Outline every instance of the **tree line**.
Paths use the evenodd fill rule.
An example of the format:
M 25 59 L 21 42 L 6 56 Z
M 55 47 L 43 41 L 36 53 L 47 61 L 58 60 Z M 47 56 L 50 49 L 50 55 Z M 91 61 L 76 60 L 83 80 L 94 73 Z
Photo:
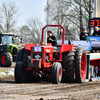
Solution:
M 66 26 L 69 26 L 69 29 L 73 35 L 79 35 L 82 28 L 87 28 L 87 32 L 88 30 L 88 23 L 86 19 L 86 16 L 90 17 L 89 18 L 93 17 L 94 7 L 94 0 L 49 0 L 50 5 L 49 12 L 49 24 L 59 24 L 66 28 Z M 10 32 L 12 33 L 19 34 L 23 39 L 24 43 L 39 43 L 41 39 L 42 27 L 43 29 L 44 23 L 39 19 L 41 18 L 35 17 L 36 18 L 30 17 L 31 18 L 27 19 L 26 24 L 20 27 L 16 27 L 17 23 L 17 20 L 20 15 L 18 7 L 15 2 L 8 1 L 6 2 L 2 2 L 2 4 L 0 8 L 0 32 L 4 32 L 6 33 Z M 60 29 L 58 27 L 57 31 L 59 34 Z M 44 19 L 46 19 L 45 17 Z
M 30 18 L 26 20 L 26 24 L 25 24 L 20 27 L 15 26 L 17 25 L 17 21 L 20 16 L 19 9 L 19 8 L 16 4 L 15 2 L 8 1 L 6 2 L 2 2 L 2 4 L 0 8 L 0 34 L 1 32 L 6 33 L 12 33 L 16 35 L 20 35 L 23 39 L 23 42 L 26 43 L 39 43 L 40 41 L 41 35 L 43 24 L 41 20 L 39 19 L 41 18 L 35 17 L 36 18 L 30 17 Z
M 86 16 L 88 16 L 88 18 L 92 18 L 94 14 L 94 0 L 51 0 L 50 9 L 50 23 L 55 24 L 59 24 L 66 28 L 66 26 L 69 26 L 70 28 L 70 30 L 72 34 L 77 36 L 78 35 L 79 35 L 82 29 L 85 28 L 86 28 L 87 32 L 89 31 L 88 28 L 88 19 L 86 19 Z

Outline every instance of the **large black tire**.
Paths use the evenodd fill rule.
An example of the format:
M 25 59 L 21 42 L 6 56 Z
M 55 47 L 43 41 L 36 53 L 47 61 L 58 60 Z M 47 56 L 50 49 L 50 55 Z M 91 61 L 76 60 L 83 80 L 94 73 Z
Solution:
M 12 56 L 10 52 L 5 52 L 1 54 L 0 57 L 0 63 L 1 67 L 11 67 L 12 63 Z
M 62 58 L 62 68 L 64 69 L 62 78 L 62 82 L 66 82 L 73 83 L 74 81 L 74 61 L 75 57 L 76 47 L 73 47 L 73 50 L 63 53 Z
M 34 82 L 36 79 L 34 77 L 36 76 L 33 76 L 33 71 L 25 71 L 25 82 L 28 83 Z M 29 67 L 28 66 L 28 56 L 31 56 L 31 52 L 27 50 L 24 50 L 23 53 L 23 57 L 22 61 L 24 65 L 25 68 Z
M 24 50 L 23 54 L 23 58 L 22 61 L 27 68 L 28 66 L 28 56 L 31 56 L 31 52 L 27 50 Z
M 18 52 L 17 57 L 17 62 L 20 61 L 23 63 L 24 68 L 28 68 L 28 56 L 32 56 L 31 55 L 30 51 L 26 50 L 24 49 L 26 48 L 23 48 Z M 35 81 L 39 78 L 37 78 L 34 76 L 33 75 L 33 71 L 25 71 L 25 76 L 24 74 L 25 78 L 24 76 L 24 82 L 26 83 L 30 83 Z
M 26 48 L 23 48 L 19 50 L 17 54 L 16 61 L 17 62 L 21 61 L 22 63 L 23 57 L 23 53 L 25 49 Z
M 60 63 L 56 62 L 54 62 L 52 67 L 51 74 L 51 80 L 53 84 L 57 84 L 61 82 L 62 78 L 62 67 Z
M 23 63 L 21 62 L 17 62 L 15 68 L 14 75 L 16 84 L 17 83 L 21 83 L 25 82 L 24 79 L 25 81 L 25 76 L 24 72 L 25 74 Z
M 85 50 L 81 48 L 77 48 L 75 58 L 75 72 L 76 82 L 81 83 L 85 82 L 87 71 L 87 60 L 86 51 Z
M 23 68 L 27 68 L 28 67 L 28 56 L 30 56 L 31 54 L 30 51 L 27 50 L 25 50 L 25 48 L 22 48 L 21 50 L 18 51 L 18 53 L 17 53 L 17 59 L 16 59 L 16 62 L 19 64 L 19 66 L 22 66 L 21 64 L 19 64 L 21 62 L 23 64 Z M 20 80 L 20 81 L 18 81 L 19 83 L 25 82 L 25 83 L 30 83 L 30 82 L 33 82 L 33 71 L 25 71 L 24 78 L 23 80 L 21 76 L 18 76 L 19 78 L 18 80 Z M 17 64 L 16 64 L 16 68 L 15 69 L 18 69 L 19 67 L 17 66 Z M 19 74 L 22 73 L 20 72 Z M 20 68 L 19 70 L 21 70 Z M 19 62 L 19 61 L 21 61 Z M 15 74 L 15 75 L 17 75 Z M 18 67 L 18 68 L 17 67 Z M 17 79 L 17 78 L 16 78 Z

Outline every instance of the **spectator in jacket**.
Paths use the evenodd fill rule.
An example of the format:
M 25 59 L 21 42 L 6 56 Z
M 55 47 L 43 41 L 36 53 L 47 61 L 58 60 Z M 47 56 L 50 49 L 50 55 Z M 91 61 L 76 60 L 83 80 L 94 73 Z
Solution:
M 94 31 L 92 35 L 93 36 L 99 36 L 100 35 L 100 31 L 99 31 L 97 26 L 95 26 Z
M 80 40 L 85 40 L 85 37 L 89 35 L 87 34 L 85 29 L 83 28 L 81 33 L 80 36 Z

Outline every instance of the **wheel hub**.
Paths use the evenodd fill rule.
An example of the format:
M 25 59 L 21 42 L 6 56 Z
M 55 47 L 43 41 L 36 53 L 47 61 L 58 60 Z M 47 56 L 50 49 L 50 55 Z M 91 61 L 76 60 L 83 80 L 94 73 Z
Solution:
M 83 80 L 85 79 L 86 71 L 86 58 L 85 53 L 82 54 L 81 67 L 81 76 Z
M 4 54 L 1 59 L 2 63 L 5 64 L 6 62 L 6 56 Z

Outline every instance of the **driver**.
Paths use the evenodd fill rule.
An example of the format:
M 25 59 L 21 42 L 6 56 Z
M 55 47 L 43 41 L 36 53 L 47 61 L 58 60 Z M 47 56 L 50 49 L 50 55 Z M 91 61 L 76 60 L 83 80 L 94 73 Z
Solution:
M 48 33 L 47 43 L 51 43 L 53 47 L 54 46 L 57 46 L 57 42 L 56 38 L 52 33 L 51 31 L 46 32 Z

